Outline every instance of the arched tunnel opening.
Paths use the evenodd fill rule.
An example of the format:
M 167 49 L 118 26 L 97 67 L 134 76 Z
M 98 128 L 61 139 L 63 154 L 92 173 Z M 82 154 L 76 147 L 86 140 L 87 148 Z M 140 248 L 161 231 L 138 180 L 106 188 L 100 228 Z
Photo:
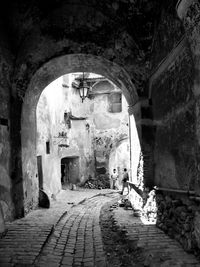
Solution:
M 119 193 L 124 190 L 123 169 L 128 169 L 129 180 L 125 189 L 131 189 L 129 195 L 133 210 L 122 213 L 112 221 L 114 226 L 118 222 L 125 225 L 127 235 L 138 244 L 138 250 L 132 252 L 142 251 L 146 253 L 142 263 L 147 265 L 151 260 L 159 266 L 187 265 L 200 265 L 189 255 L 172 249 L 166 250 L 167 244 L 163 242 L 162 249 L 156 250 L 157 244 L 162 239 L 151 240 L 151 233 L 155 236 L 160 231 L 169 237 L 179 242 L 184 250 L 198 256 L 200 249 L 200 213 L 199 209 L 200 195 L 200 148 L 200 100 L 200 77 L 199 45 L 200 5 L 198 0 L 160 1 L 152 0 L 72 1 L 68 0 L 18 1 L 6 0 L 0 7 L 0 30 L 0 162 L 0 247 L 0 265 L 35 264 L 44 257 L 50 246 L 59 240 L 58 233 L 65 232 L 71 244 L 77 241 L 72 253 L 63 248 L 59 264 L 63 266 L 67 262 L 73 266 L 80 265 L 77 255 L 83 253 L 81 265 L 87 265 L 87 253 L 93 252 L 91 265 L 104 266 L 105 262 L 97 263 L 96 255 L 103 253 L 99 224 L 100 207 L 117 193 L 121 200 L 125 196 Z M 136 220 L 137 208 L 145 209 L 144 201 L 156 209 L 156 227 L 140 225 L 129 228 L 127 214 L 131 213 L 131 219 Z M 87 197 L 92 199 L 85 202 L 79 198 L 79 186 L 87 191 Z M 114 90 L 99 93 L 101 87 L 106 87 L 106 83 L 112 84 Z M 115 214 L 116 205 L 108 206 L 107 214 Z M 42 196 L 46 202 L 42 204 L 50 209 L 38 208 Z M 79 248 L 84 246 L 83 241 L 88 243 L 87 249 L 78 254 Z M 48 87 L 54 87 L 54 94 L 45 93 Z M 121 103 L 126 103 L 126 115 L 122 116 L 123 110 Z M 146 243 L 142 242 L 143 233 L 140 229 L 146 229 L 145 238 Z M 74 214 L 67 214 L 69 206 L 73 208 Z M 68 193 L 67 197 L 59 198 L 62 192 Z M 79 208 L 74 207 L 78 198 L 80 202 Z M 94 197 L 93 190 L 98 190 L 98 197 Z M 96 82 L 89 85 L 94 77 Z M 55 225 L 54 236 L 51 231 Z M 122 133 L 122 128 L 126 129 L 126 133 Z M 112 177 L 118 178 L 118 184 Z M 155 201 L 151 205 L 150 197 Z M 121 259 L 121 263 L 130 266 Z M 84 96 L 89 91 L 89 97 Z M 78 89 L 82 83 L 82 90 Z M 80 237 L 81 232 L 85 238 Z
M 122 189 L 123 170 L 126 168 L 130 177 L 130 182 L 138 183 L 138 177 L 139 156 L 141 152 L 140 143 L 134 117 L 128 114 L 128 104 L 122 90 L 104 76 L 91 73 L 80 73 L 70 73 L 62 76 L 49 84 L 42 92 L 37 103 L 36 114 L 37 133 L 36 136 L 36 148 L 37 158 L 41 160 L 38 169 L 39 189 L 44 190 L 49 197 L 56 195 L 63 188 L 72 188 L 74 185 L 91 188 L 112 188 L 112 176 L 113 168 L 117 170 L 118 177 L 116 188 Z M 88 91 L 84 97 L 80 93 L 83 82 Z M 140 174 L 140 179 L 144 178 Z

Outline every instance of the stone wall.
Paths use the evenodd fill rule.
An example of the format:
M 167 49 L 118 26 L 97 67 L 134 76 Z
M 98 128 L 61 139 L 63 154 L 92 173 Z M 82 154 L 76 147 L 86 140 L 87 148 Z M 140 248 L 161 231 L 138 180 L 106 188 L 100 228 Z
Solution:
M 1 10 L 5 28 L 9 36 L 7 46 L 11 46 L 14 60 L 14 69 L 12 73 L 12 87 L 17 97 L 12 99 L 12 145 L 12 181 L 14 181 L 13 193 L 16 205 L 16 213 L 19 217 L 24 215 L 24 205 L 26 213 L 37 205 L 38 195 L 38 187 L 37 166 L 35 148 L 35 110 L 39 95 L 46 85 L 63 74 L 75 71 L 82 71 L 82 67 L 98 73 L 113 77 L 124 90 L 131 103 L 136 101 L 137 95 L 134 84 L 141 88 L 145 78 L 144 63 L 144 53 L 140 47 L 134 40 L 132 34 L 136 29 L 131 29 L 129 25 L 134 25 L 136 17 L 140 25 L 144 25 L 145 35 L 148 35 L 147 42 L 149 42 L 149 33 L 153 28 L 151 24 L 140 22 L 142 8 L 141 4 L 133 5 L 131 0 L 127 2 L 87 1 L 58 1 L 47 1 L 30 3 L 23 1 L 14 2 L 9 0 L 5 3 L 6 9 L 3 5 Z M 149 4 L 144 13 L 152 14 L 153 4 Z M 140 39 L 144 40 L 138 25 L 137 31 L 140 35 Z M 35 83 L 35 78 L 39 72 L 39 81 Z M 116 68 L 114 64 L 118 64 L 124 68 Z M 127 13 L 130 21 L 127 25 Z M 76 60 L 71 56 L 76 53 Z M 99 59 L 101 64 L 95 64 Z M 22 134 L 22 145 L 20 140 Z
M 158 209 L 157 216 L 157 226 L 163 230 L 169 235 L 179 241 L 180 243 L 186 251 L 196 253 L 196 255 L 199 255 L 200 249 L 200 212 L 199 203 L 191 199 L 188 194 L 174 191 L 176 192 L 164 192 L 164 194 L 158 191 L 156 196 Z
M 139 21 L 141 16 L 137 16 L 138 12 L 143 12 L 139 4 L 136 8 L 129 1 L 120 3 L 109 3 L 106 1 L 95 1 L 83 2 L 79 0 L 74 3 L 62 1 L 58 4 L 43 4 L 35 3 L 31 5 L 23 2 L 13 6 L 13 12 L 15 15 L 15 22 L 13 26 L 16 38 L 16 44 L 22 42 L 23 46 L 18 46 L 20 49 L 16 63 L 16 71 L 14 79 L 19 95 L 23 95 L 34 72 L 44 63 L 57 56 L 69 54 L 92 54 L 97 56 L 101 56 L 111 61 L 124 66 L 126 70 L 130 72 L 131 77 L 139 88 L 144 81 L 145 75 L 144 68 L 145 64 L 140 64 L 144 58 L 144 54 L 132 36 L 132 32 L 136 32 L 136 28 L 130 30 L 127 24 L 127 13 L 132 21 L 136 16 Z M 152 32 L 152 24 L 145 23 L 144 28 L 147 27 L 150 32 Z M 148 10 L 143 11 L 150 14 L 153 9 L 153 5 L 149 5 Z M 141 31 L 137 29 L 138 32 L 141 36 Z
M 2 13 L 1 20 L 6 19 L 1 26 L 7 30 L 7 39 L 1 32 L 1 81 L 0 94 L 2 101 L 0 109 L 3 119 L 10 121 L 10 129 L 1 124 L 0 139 L 1 155 L 0 166 L 3 177 L 1 198 L 6 200 L 4 206 L 4 214 L 9 217 L 12 212 L 12 202 L 10 196 L 11 189 L 17 216 L 23 216 L 25 206 L 27 211 L 36 206 L 38 197 L 38 183 L 35 148 L 35 107 L 41 92 L 47 84 L 65 73 L 85 70 L 100 73 L 121 85 L 130 105 L 134 105 L 138 99 L 137 93 L 141 96 L 148 98 L 148 86 L 144 87 L 149 73 L 162 68 L 162 61 L 176 46 L 182 37 L 184 31 L 181 22 L 175 14 L 175 7 L 176 1 L 167 1 L 161 4 L 156 1 L 122 1 L 78 1 L 48 1 L 36 2 L 19 1 L 15 4 L 8 0 L 6 10 L 2 7 Z M 195 71 L 191 68 L 189 50 L 183 58 L 175 57 L 165 69 L 152 79 L 152 94 L 148 100 L 153 103 L 153 118 L 150 123 L 138 120 L 137 127 L 141 129 L 141 136 L 144 140 L 143 147 L 147 142 L 150 154 L 155 147 L 154 161 L 156 184 L 160 186 L 171 186 L 177 188 L 194 188 L 194 180 L 198 171 L 199 151 L 199 102 L 199 6 L 196 1 L 184 20 L 185 28 L 188 28 L 187 38 L 189 38 L 195 62 Z M 194 104 L 191 91 L 194 71 L 195 73 L 195 83 L 194 92 L 197 97 Z M 12 74 L 12 85 L 10 81 L 9 74 Z M 60 150 L 60 157 L 65 156 Z M 196 135 L 198 140 L 195 144 Z
M 154 69 L 158 66 L 165 57 L 172 51 L 175 46 L 182 38 L 185 32 L 184 29 L 182 22 L 179 19 L 176 13 L 175 5 L 177 1 L 164 1 L 160 6 L 162 9 L 161 15 L 157 19 L 157 25 L 156 30 L 154 33 L 153 52 L 152 50 L 151 68 Z
M 195 97 L 195 107 L 196 129 L 196 138 L 197 136 L 196 151 L 197 173 L 197 177 L 195 185 L 195 190 L 198 195 L 200 194 L 200 182 L 199 178 L 200 172 L 199 164 L 200 158 L 200 122 L 199 118 L 200 118 L 199 114 L 200 108 L 200 5 L 199 1 L 195 0 L 189 1 L 181 1 L 177 7 L 177 12 L 179 16 L 183 23 L 188 41 L 189 41 L 191 51 L 194 63 L 194 89 L 193 89 Z
M 0 204 L 2 209 L 4 220 L 11 220 L 14 216 L 14 208 L 12 196 L 12 184 L 16 182 L 15 180 L 11 180 L 11 144 L 10 135 L 11 131 L 10 114 L 10 108 L 11 86 L 11 82 L 12 64 L 13 59 L 9 50 L 7 46 L 7 39 L 2 29 L 1 20 L 0 22 L 0 36 L 1 34 L 0 43 L 0 103 L 1 101 L 0 108 Z

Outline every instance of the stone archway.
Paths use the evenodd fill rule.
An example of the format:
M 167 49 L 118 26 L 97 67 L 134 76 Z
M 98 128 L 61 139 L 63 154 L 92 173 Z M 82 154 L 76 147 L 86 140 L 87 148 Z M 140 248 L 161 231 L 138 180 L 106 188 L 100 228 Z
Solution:
M 25 95 L 24 101 L 22 109 L 21 128 L 22 156 L 23 189 L 24 191 L 24 208 L 27 213 L 30 207 L 36 206 L 38 202 L 38 181 L 36 151 L 36 107 L 41 93 L 46 86 L 58 77 L 68 73 L 84 71 L 85 72 L 93 72 L 104 76 L 117 85 L 122 91 L 129 105 L 132 106 L 138 101 L 136 90 L 125 70 L 114 63 L 106 60 L 100 57 L 90 55 L 78 54 L 66 55 L 53 59 L 42 66 L 35 74 L 32 78 Z
M 124 168 L 127 168 L 128 172 L 130 169 L 130 150 L 129 152 L 130 146 L 129 138 L 127 136 L 127 138 L 120 140 L 115 144 L 110 152 L 109 161 L 109 173 L 111 174 L 114 168 L 117 169 L 118 175 L 119 173 L 119 178 L 118 182 L 121 187 L 121 182 Z M 126 149 L 128 148 L 129 146 L 129 149 Z

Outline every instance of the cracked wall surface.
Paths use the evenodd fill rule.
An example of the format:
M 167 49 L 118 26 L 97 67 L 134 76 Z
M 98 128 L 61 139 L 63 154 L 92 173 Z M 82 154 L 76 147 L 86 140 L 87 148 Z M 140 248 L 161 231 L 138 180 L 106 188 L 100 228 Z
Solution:
M 112 149 L 116 148 L 121 140 L 128 139 L 128 130 L 129 132 L 127 105 L 125 98 L 122 95 L 122 112 L 114 113 L 109 112 L 109 94 L 115 92 L 121 92 L 114 85 L 109 82 L 106 85 L 101 81 L 93 87 L 91 97 L 85 99 L 82 104 L 77 89 L 72 87 L 73 75 L 66 75 L 52 82 L 43 92 L 40 97 L 37 108 L 37 155 L 42 156 L 44 186 L 43 187 L 50 197 L 58 193 L 61 188 L 61 158 L 67 158 L 74 157 L 78 158 L 79 164 L 79 176 L 71 183 L 75 183 L 83 184 L 90 176 L 94 179 L 98 179 L 98 174 L 109 174 L 109 158 Z M 56 137 L 62 132 L 67 133 L 69 143 L 69 147 L 61 147 L 63 140 Z M 78 120 L 72 118 L 67 124 L 64 118 L 64 113 L 69 113 Z M 50 154 L 46 154 L 46 142 L 50 141 Z M 127 166 L 123 166 L 127 168 L 131 162 L 127 162 Z

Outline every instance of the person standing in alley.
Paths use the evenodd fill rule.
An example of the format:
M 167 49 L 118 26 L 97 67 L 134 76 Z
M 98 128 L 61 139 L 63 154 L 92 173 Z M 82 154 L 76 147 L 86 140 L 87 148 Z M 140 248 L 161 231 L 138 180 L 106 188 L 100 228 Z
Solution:
M 111 189 L 117 189 L 117 185 L 118 175 L 115 168 L 114 170 L 113 168 L 113 173 L 111 175 Z
M 124 172 L 122 182 L 122 190 L 121 194 L 123 195 L 124 189 L 127 188 L 128 190 L 128 195 L 129 193 L 129 185 L 128 184 L 129 176 L 126 168 L 124 168 Z

